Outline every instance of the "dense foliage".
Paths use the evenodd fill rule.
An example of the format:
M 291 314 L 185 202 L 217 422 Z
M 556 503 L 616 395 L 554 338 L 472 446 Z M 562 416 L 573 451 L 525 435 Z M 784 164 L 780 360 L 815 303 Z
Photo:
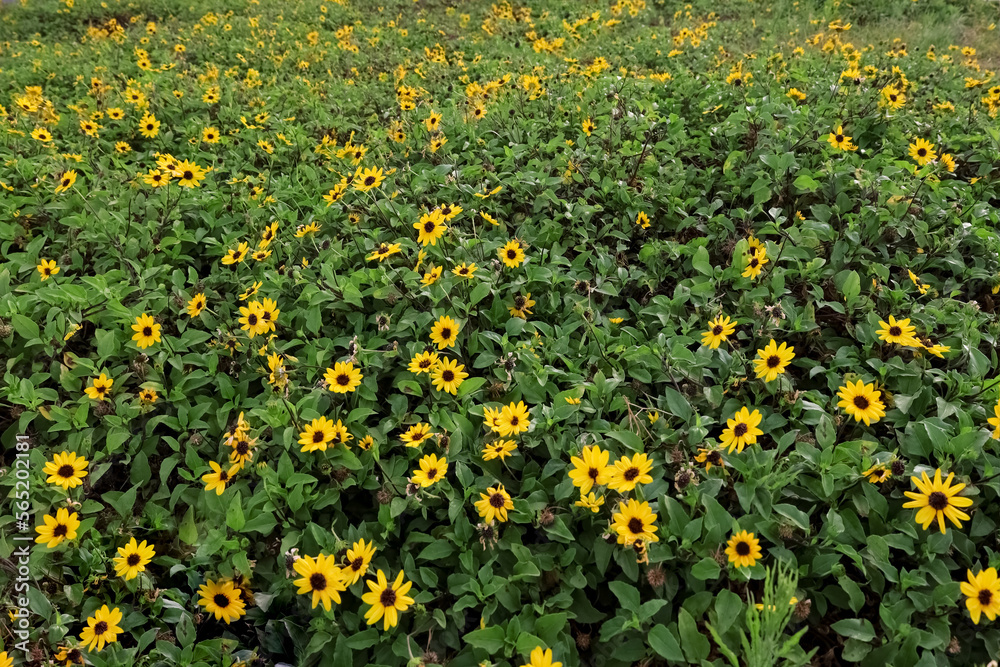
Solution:
M 228 0 L 206 3 L 29 0 L 0 9 L 0 324 L 4 512 L 0 600 L 14 608 L 17 536 L 31 535 L 28 642 L 4 626 L 0 664 L 189 665 L 591 665 L 969 665 L 1000 656 L 998 373 L 1000 85 L 982 48 L 997 38 L 988 7 L 894 1 L 853 8 L 834 3 L 499 2 L 495 3 Z M 941 25 L 965 26 L 965 41 L 931 43 Z M 29 462 L 29 485 L 17 485 L 17 455 Z M 890 34 L 884 26 L 924 25 L 925 32 Z

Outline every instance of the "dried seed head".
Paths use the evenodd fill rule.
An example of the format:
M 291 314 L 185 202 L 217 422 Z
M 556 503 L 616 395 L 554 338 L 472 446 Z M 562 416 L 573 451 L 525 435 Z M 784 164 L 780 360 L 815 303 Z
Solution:
M 590 646 L 591 641 L 591 637 L 590 633 L 577 632 L 575 637 L 575 641 L 577 646 L 580 650 L 587 650 Z
M 897 459 L 891 462 L 891 472 L 893 476 L 899 477 L 904 475 L 906 468 L 906 464 L 905 460 L 901 459 Z
M 540 524 L 545 527 L 547 527 L 553 524 L 555 520 L 555 513 L 551 508 L 547 507 L 542 510 L 539 518 Z
M 796 604 L 793 614 L 793 618 L 798 621 L 806 620 L 810 614 L 812 602 L 808 598 L 800 601 Z
M 665 574 L 662 568 L 658 566 L 656 566 L 649 569 L 646 574 L 647 581 L 652 588 L 659 588 L 665 584 Z
M 386 505 L 390 503 L 393 497 L 391 492 L 384 488 L 378 491 L 376 495 L 377 502 L 382 505 Z
M 113 414 L 115 413 L 114 405 L 108 401 L 102 401 L 96 404 L 95 413 L 101 417 Z

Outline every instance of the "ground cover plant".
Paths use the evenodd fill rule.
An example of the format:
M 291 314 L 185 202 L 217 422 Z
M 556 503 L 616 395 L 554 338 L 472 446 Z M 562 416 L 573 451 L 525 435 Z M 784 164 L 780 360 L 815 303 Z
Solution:
M 926 2 L 571 2 L 163 1 L 29 0 L 0 9 L 0 348 L 2 352 L 0 600 L 12 610 L 0 623 L 0 665 L 450 665 L 970 665 L 1000 657 L 998 556 L 1000 404 L 998 361 L 1000 87 L 995 4 Z

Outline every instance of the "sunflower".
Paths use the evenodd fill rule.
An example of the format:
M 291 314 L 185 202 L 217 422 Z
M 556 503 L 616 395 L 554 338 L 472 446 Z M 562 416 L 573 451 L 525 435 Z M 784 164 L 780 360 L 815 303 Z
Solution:
M 649 474 L 653 466 L 652 462 L 645 453 L 637 453 L 630 458 L 625 455 L 616 461 L 610 471 L 607 484 L 611 489 L 623 494 L 632 491 L 638 484 L 647 484 L 652 482 L 652 478 Z
M 464 263 L 458 265 L 453 268 L 452 273 L 458 277 L 471 279 L 478 267 L 473 263 L 468 264 Z
M 494 487 L 488 488 L 487 493 L 481 493 L 481 499 L 474 503 L 475 507 L 485 523 L 489 524 L 496 520 L 501 523 L 506 522 L 508 517 L 507 512 L 514 508 L 512 500 L 502 484 L 498 484 Z
M 783 342 L 779 347 L 775 340 L 771 339 L 764 349 L 758 349 L 759 358 L 754 360 L 754 370 L 758 379 L 762 379 L 766 382 L 774 381 L 780 374 L 784 374 L 786 368 L 794 358 L 794 348 Z
M 437 344 L 439 350 L 455 346 L 461 326 L 449 316 L 442 316 L 433 324 L 430 335 L 430 339 L 432 343 Z
M 276 221 L 268 225 L 266 225 L 262 231 L 261 240 L 258 245 L 259 248 L 266 249 L 276 237 L 276 233 L 280 223 Z
M 150 388 L 144 388 L 140 390 L 139 395 L 140 402 L 145 405 L 149 405 L 155 403 L 158 399 L 158 394 L 154 389 Z
M 445 221 L 450 221 L 459 215 L 464 209 L 454 204 L 447 203 L 439 206 L 436 210 L 440 211 L 442 216 Z
M 936 518 L 941 534 L 946 532 L 945 518 L 951 520 L 957 528 L 962 528 L 961 520 L 969 520 L 970 516 L 958 508 L 971 506 L 974 500 L 956 495 L 967 485 L 963 484 L 950 485 L 955 473 L 950 473 L 942 484 L 941 470 L 937 468 L 933 482 L 924 471 L 921 478 L 911 477 L 911 481 L 917 486 L 918 492 L 907 491 L 903 493 L 913 500 L 903 504 L 903 508 L 920 508 L 914 519 L 926 530 Z
M 72 648 L 60 646 L 54 660 L 62 663 L 66 667 L 71 667 L 74 665 L 81 665 L 85 664 L 83 655 L 79 648 Z M 5 663 L 0 659 L 0 667 L 12 667 L 12 663 Z M 0 654 L 2 656 L 6 654 Z
M 327 383 L 327 387 L 331 392 L 342 394 L 353 393 L 362 382 L 363 376 L 359 369 L 355 369 L 352 362 L 336 362 L 333 368 L 327 368 L 324 375 L 324 379 Z
M 301 577 L 294 580 L 293 584 L 299 587 L 297 594 L 305 594 L 312 593 L 312 608 L 315 609 L 317 605 L 321 603 L 326 611 L 331 611 L 331 601 L 340 604 L 341 598 L 339 593 L 346 590 L 347 584 L 344 573 L 341 568 L 336 565 L 334 557 L 320 554 L 314 559 L 307 555 L 295 561 L 293 567 Z
M 438 135 L 431 139 L 429 146 L 430 152 L 435 153 L 443 147 L 447 143 L 448 139 L 442 135 Z
M 531 424 L 530 416 L 528 410 L 523 401 L 519 401 L 517 404 L 511 403 L 507 406 L 503 407 L 497 420 L 497 433 L 504 437 L 515 435 L 525 432 L 530 428 Z
M 426 351 L 414 355 L 409 364 L 408 368 L 409 372 L 416 374 L 429 373 L 438 365 L 440 359 L 437 352 L 430 351 Z
M 956 163 L 953 155 L 946 153 L 940 156 L 940 162 L 947 172 L 954 173 L 956 167 Z
M 376 551 L 373 542 L 365 543 L 365 539 L 361 539 L 354 543 L 351 548 L 347 550 L 345 557 L 345 563 L 342 569 L 346 585 L 350 586 L 357 582 L 366 573 L 370 563 Z
M 918 165 L 923 166 L 936 159 L 937 155 L 934 149 L 934 145 L 922 138 L 917 138 L 914 143 L 909 145 L 909 156 L 916 161 Z
M 213 144 L 218 143 L 220 138 L 219 132 L 216 128 L 212 127 L 207 127 L 202 130 L 202 141 L 206 143 Z
M 413 227 L 418 231 L 418 241 L 424 246 L 429 245 L 436 246 L 437 241 L 443 236 L 447 229 L 443 215 L 439 209 L 435 209 L 429 213 L 422 215 L 418 222 L 413 223 Z
M 640 210 L 636 217 L 635 224 L 639 226 L 643 229 L 647 229 L 651 226 L 648 217 L 646 213 Z
M 523 295 L 517 294 L 514 296 L 512 305 L 508 307 L 509 314 L 513 317 L 517 317 L 523 319 L 527 319 L 527 316 L 532 314 L 531 308 L 536 304 L 535 300 L 531 299 L 531 292 Z
M 994 416 L 987 419 L 989 425 L 993 426 L 992 438 L 996 440 L 1000 440 L 1000 401 L 993 407 Z
M 482 457 L 484 461 L 494 460 L 498 458 L 503 460 L 511 456 L 511 453 L 517 450 L 517 444 L 511 440 L 497 440 L 485 445 L 482 451 Z
M 95 400 L 106 400 L 110 394 L 114 381 L 112 378 L 108 378 L 104 372 L 98 377 L 93 379 L 91 385 L 84 390 L 88 397 Z
M 586 136 L 590 136 L 596 130 L 596 126 L 592 120 L 589 117 L 582 122 L 582 129 Z
M 358 168 L 353 179 L 353 184 L 354 188 L 362 192 L 366 192 L 381 185 L 384 180 L 385 176 L 381 168 L 372 168 L 364 169 Z
M 366 604 L 370 605 L 370 609 L 364 614 L 368 625 L 373 625 L 380 619 L 384 620 L 384 631 L 398 624 L 398 612 L 404 611 L 415 601 L 406 594 L 412 586 L 412 582 L 404 582 L 404 572 L 400 572 L 394 582 L 390 584 L 382 570 L 377 570 L 377 581 L 365 581 L 370 591 L 362 595 L 362 601 Z
M 429 132 L 435 132 L 440 128 L 441 114 L 431 110 L 427 118 L 422 121 Z
M 581 494 L 588 494 L 595 485 L 606 485 L 615 467 L 608 465 L 610 452 L 602 450 L 597 446 L 593 446 L 585 446 L 582 451 L 582 457 L 570 457 L 573 468 L 568 474 L 574 486 L 579 487 Z
M 59 508 L 54 517 L 47 515 L 43 516 L 43 525 L 37 526 L 35 531 L 39 534 L 35 542 L 41 544 L 46 544 L 47 548 L 51 549 L 56 547 L 65 540 L 69 541 L 75 539 L 81 523 L 76 512 L 70 514 L 67 508 Z
M 734 533 L 728 541 L 725 552 L 729 559 L 729 562 L 738 568 L 747 567 L 753 567 L 761 556 L 762 552 L 758 540 L 753 533 L 749 533 L 745 530 L 739 533 Z
M 562 667 L 562 662 L 553 662 L 553 653 L 551 649 L 544 649 L 540 646 L 536 646 L 529 655 L 529 662 L 521 667 Z
M 142 177 L 146 184 L 155 188 L 168 185 L 172 177 L 170 173 L 164 173 L 159 170 L 152 170 Z
M 887 343 L 915 347 L 919 347 L 919 343 L 915 336 L 916 328 L 910 325 L 910 319 L 897 320 L 890 314 L 888 323 L 880 320 L 879 324 L 882 328 L 877 330 L 876 332 L 880 339 Z
M 707 346 L 711 349 L 717 349 L 723 341 L 724 342 L 735 332 L 736 322 L 727 316 L 720 315 L 708 323 L 709 329 L 702 334 L 702 345 Z
M 706 472 L 710 471 L 713 466 L 725 467 L 725 464 L 721 454 L 720 450 L 714 449 L 699 448 L 698 453 L 695 457 L 696 462 L 704 464 Z
M 640 502 L 634 499 L 630 499 L 625 503 L 619 504 L 618 511 L 612 515 L 612 528 L 618 534 L 617 543 L 623 545 L 631 545 L 640 540 L 644 543 L 655 542 L 659 539 L 655 534 L 657 527 L 655 523 L 657 519 L 648 502 Z
M 457 390 L 465 379 L 470 375 L 464 371 L 464 365 L 458 364 L 457 360 L 445 358 L 431 371 L 431 375 L 432 383 L 437 390 L 444 391 L 453 395 L 457 395 Z
M 205 490 L 209 492 L 214 490 L 219 495 L 223 495 L 227 485 L 239 471 L 240 466 L 236 465 L 231 466 L 228 470 L 223 470 L 221 466 L 213 460 L 209 464 L 213 472 L 205 474 L 201 478 L 206 485 Z
M 747 262 L 746 267 L 741 276 L 755 280 L 763 270 L 764 265 L 768 263 L 769 261 L 766 255 L 766 250 L 763 246 L 755 251 L 750 253 L 746 260 Z
M 74 170 L 68 170 L 59 179 L 59 184 L 54 191 L 58 194 L 67 190 L 75 183 L 77 177 L 77 172 Z
M 199 587 L 198 592 L 201 596 L 199 603 L 209 613 L 215 615 L 216 620 L 224 620 L 227 625 L 233 620 L 237 620 L 246 614 L 245 607 L 240 591 L 231 580 L 207 580 L 206 584 Z
M 394 254 L 401 252 L 401 246 L 399 243 L 389 244 L 382 242 L 366 259 L 369 261 L 377 260 L 380 262 Z
M 484 211 L 480 211 L 480 216 L 485 220 L 491 224 L 495 226 L 499 226 L 500 222 L 494 218 L 488 213 Z
M 594 493 L 587 494 L 581 494 L 581 498 L 574 503 L 573 505 L 589 509 L 594 513 L 597 513 L 604 504 L 605 501 L 604 496 L 598 496 Z
M 425 423 L 419 423 L 408 428 L 406 432 L 401 435 L 400 439 L 406 447 L 413 448 L 417 447 L 423 442 L 433 436 L 430 425 Z
M 150 315 L 144 313 L 136 318 L 136 324 L 131 326 L 132 330 L 136 332 L 131 339 L 135 341 L 140 349 L 145 349 L 150 347 L 156 343 L 161 342 L 161 325 L 156 323 Z
M 140 133 L 147 138 L 153 138 L 157 136 L 160 125 L 160 122 L 151 114 L 147 114 L 140 120 L 139 127 Z
M 44 281 L 61 271 L 54 260 L 50 260 L 42 259 L 37 267 L 36 267 L 41 276 L 41 280 Z
M 118 549 L 119 556 L 113 559 L 117 575 L 127 580 L 133 579 L 146 570 L 146 565 L 150 563 L 155 554 L 154 548 L 144 540 L 139 544 L 133 536 L 126 545 Z
M 974 575 L 971 570 L 967 570 L 968 582 L 960 582 L 960 591 L 966 596 L 966 605 L 973 623 L 978 625 L 983 612 L 991 622 L 1000 612 L 1000 585 L 998 581 L 997 570 L 991 567 Z
M 190 318 L 198 317 L 203 312 L 207 305 L 207 300 L 203 292 L 194 296 L 187 304 L 187 312 Z
M 751 413 L 745 406 L 736 412 L 732 419 L 727 420 L 727 427 L 723 432 L 720 438 L 722 445 L 728 448 L 728 453 L 735 451 L 741 453 L 746 446 L 757 443 L 757 437 L 764 434 L 758 427 L 762 419 L 760 412 L 756 409 Z
M 117 635 L 124 631 L 118 624 L 122 622 L 123 615 L 119 608 L 110 609 L 105 603 L 92 617 L 87 618 L 87 627 L 81 632 L 80 637 L 83 646 L 92 651 L 94 650 L 101 651 L 108 644 L 117 642 Z
M 251 338 L 265 334 L 269 329 L 268 324 L 262 318 L 263 311 L 261 307 L 261 303 L 257 301 L 252 301 L 247 304 L 249 305 L 238 307 L 242 316 L 238 320 L 241 325 L 241 330 L 246 330 Z
M 249 248 L 248 243 L 244 242 L 240 242 L 236 249 L 232 248 L 228 249 L 226 255 L 222 258 L 221 263 L 227 266 L 243 262 L 247 256 Z M 240 297 L 245 299 L 247 297 Z
M 845 135 L 842 126 L 838 125 L 836 129 L 828 135 L 827 141 L 830 145 L 839 150 L 848 151 L 853 151 L 857 150 L 857 146 L 851 143 L 852 137 Z
M 515 239 L 505 244 L 498 252 L 499 257 L 506 266 L 510 268 L 515 268 L 519 266 L 524 262 L 525 254 L 519 241 Z
M 114 120 L 121 120 L 124 116 L 124 110 L 118 107 L 114 107 L 107 110 L 107 115 L 109 119 Z
M 866 477 L 867 477 L 868 481 L 874 484 L 883 483 L 892 476 L 891 468 L 883 464 L 876 464 L 861 474 Z
M 435 484 L 447 474 L 447 461 L 445 457 L 439 459 L 435 454 L 431 453 L 421 458 L 418 464 L 420 469 L 413 471 L 410 481 L 413 483 L 425 488 Z
M 879 105 L 894 110 L 902 108 L 906 101 L 905 95 L 892 85 L 887 85 L 881 89 Z
M 885 406 L 880 400 L 881 392 L 874 389 L 874 383 L 865 385 L 859 380 L 853 384 L 849 381 L 839 389 L 838 395 L 841 399 L 837 406 L 843 408 L 847 414 L 854 417 L 856 421 L 864 421 L 869 427 L 872 422 L 878 422 L 885 414 Z
M 31 136 L 36 140 L 45 143 L 52 141 L 52 137 L 51 133 L 47 130 L 43 128 L 37 128 L 31 132 Z
M 421 282 L 424 286 L 429 286 L 435 283 L 443 274 L 443 266 L 431 266 L 427 272 L 423 274 Z
M 357 444 L 362 450 L 367 451 L 371 449 L 374 444 L 374 439 L 372 435 L 368 434 L 363 438 L 360 439 Z
M 65 490 L 76 487 L 82 484 L 82 478 L 88 474 L 87 470 L 88 462 L 85 458 L 78 456 L 73 452 L 64 451 L 54 455 L 53 460 L 46 463 L 42 471 L 49 476 L 47 482 L 61 487 Z
M 305 452 L 320 451 L 326 451 L 328 445 L 335 437 L 334 423 L 323 416 L 313 420 L 305 426 L 304 430 L 300 433 L 299 444 L 303 445 L 301 451 Z
M 205 169 L 192 162 L 184 161 L 177 165 L 174 174 L 178 179 L 178 184 L 183 187 L 190 188 L 194 188 L 199 186 L 201 181 L 205 178 L 206 173 Z

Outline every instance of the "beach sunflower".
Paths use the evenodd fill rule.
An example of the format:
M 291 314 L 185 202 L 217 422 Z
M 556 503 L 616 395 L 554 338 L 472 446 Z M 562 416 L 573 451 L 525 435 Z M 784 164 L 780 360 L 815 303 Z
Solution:
M 459 324 L 449 316 L 441 316 L 432 326 L 430 336 L 430 340 L 441 350 L 454 346 L 457 340 L 458 334 L 461 328 Z
M 589 117 L 582 122 L 582 129 L 586 136 L 590 136 L 596 129 L 596 125 Z
M 158 133 L 160 126 L 160 122 L 151 114 L 147 114 L 139 121 L 139 130 L 142 135 L 147 138 L 154 138 Z
M 158 399 L 158 395 L 155 389 L 146 387 L 141 389 L 138 394 L 141 404 L 148 405 L 155 403 Z
M 512 305 L 508 307 L 509 314 L 513 317 L 517 317 L 526 320 L 528 315 L 532 314 L 531 308 L 537 303 L 531 297 L 531 292 L 524 294 L 515 294 Z
M 571 463 L 573 467 L 568 474 L 574 485 L 580 489 L 581 494 L 586 494 L 592 491 L 594 485 L 606 485 L 615 467 L 609 465 L 610 452 L 601 449 L 596 445 L 583 447 L 581 457 L 571 456 Z
M 370 606 L 369 610 L 364 614 L 368 625 L 373 625 L 383 618 L 383 627 L 385 631 L 397 625 L 399 612 L 404 611 L 415 601 L 405 594 L 411 589 L 412 582 L 404 581 L 404 574 L 402 570 L 391 584 L 384 573 L 380 568 L 376 573 L 377 581 L 365 581 L 370 591 L 362 595 L 362 601 Z
M 355 369 L 352 362 L 336 362 L 333 368 L 327 368 L 324 375 L 324 379 L 327 383 L 327 387 L 331 392 L 342 394 L 353 393 L 362 382 L 363 376 L 359 369 Z
M 786 368 L 794 358 L 794 348 L 783 342 L 779 346 L 773 338 L 764 348 L 758 350 L 758 358 L 754 360 L 754 370 L 758 379 L 762 379 L 766 382 L 774 381 L 780 374 L 784 374 Z
M 305 452 L 320 451 L 326 451 L 328 443 L 332 442 L 335 436 L 335 423 L 323 416 L 313 419 L 300 433 L 299 444 L 303 445 L 301 451 Z
M 355 189 L 364 192 L 380 186 L 384 180 L 385 176 L 381 168 L 369 168 L 362 170 L 360 167 L 355 174 L 352 185 Z
M 972 499 L 957 495 L 966 485 L 960 484 L 951 485 L 955 473 L 950 473 L 943 483 L 941 479 L 941 469 L 936 469 L 933 482 L 924 471 L 921 477 L 911 477 L 911 481 L 917 486 L 919 492 L 903 492 L 911 501 L 903 504 L 903 508 L 919 508 L 914 520 L 925 530 L 936 520 L 941 533 L 946 533 L 945 517 L 958 528 L 962 527 L 961 520 L 970 520 L 970 516 L 958 508 L 969 507 L 974 503 Z
M 140 349 L 146 349 L 157 343 L 161 342 L 161 325 L 156 323 L 150 315 L 144 313 L 136 318 L 136 324 L 131 326 L 132 330 L 136 332 L 131 339 L 135 341 Z
M 238 619 L 246 614 L 245 607 L 240 591 L 232 580 L 207 580 L 206 584 L 201 585 L 198 590 L 200 596 L 199 605 L 205 608 L 206 612 L 213 614 L 217 620 L 224 620 L 227 625 L 232 621 Z
M 430 266 L 428 271 L 423 274 L 421 282 L 424 286 L 429 286 L 434 284 L 443 274 L 443 266 Z
M 696 456 L 695 457 L 695 461 L 704 465 L 706 472 L 710 471 L 713 466 L 726 467 L 720 450 L 716 449 L 699 448 Z
M 143 179 L 146 184 L 155 188 L 168 185 L 172 177 L 170 173 L 165 173 L 158 170 L 152 170 L 144 175 Z
M 416 354 L 412 357 L 408 367 L 409 372 L 416 374 L 429 373 L 438 365 L 440 358 L 437 352 L 429 351 L 425 351 Z
M 75 647 L 68 647 L 60 646 L 54 659 L 66 667 L 71 667 L 75 665 L 84 665 L 85 663 L 83 654 L 79 648 Z M 12 662 L 5 663 L 0 659 L 0 667 L 12 667 Z M 6 654 L 0 654 L 1 656 Z
M 401 252 L 401 244 L 398 243 L 392 244 L 382 242 L 366 258 L 368 261 L 372 261 L 376 260 L 381 262 L 393 255 Z
M 60 272 L 60 268 L 54 260 L 50 260 L 42 259 L 36 268 L 41 276 L 41 281 L 44 281 Z
M 146 570 L 146 565 L 150 563 L 155 554 L 154 548 L 144 540 L 139 544 L 133 536 L 124 547 L 117 548 L 119 556 L 113 559 L 117 575 L 127 580 L 133 579 Z
M 935 145 L 922 138 L 917 138 L 914 143 L 911 143 L 908 148 L 910 157 L 916 161 L 918 165 L 923 166 L 938 158 L 933 146 Z
M 55 190 L 57 194 L 68 190 L 75 182 L 77 178 L 77 172 L 74 170 L 67 170 L 58 180 L 58 184 Z
M 422 121 L 429 132 L 436 132 L 440 127 L 440 122 L 443 116 L 439 113 L 431 110 L 427 118 Z
M 987 419 L 988 424 L 994 427 L 991 435 L 993 439 L 1000 440 L 1000 400 L 993 408 L 994 416 Z
M 105 400 L 109 397 L 114 381 L 112 378 L 108 378 L 104 372 L 100 376 L 91 380 L 91 385 L 85 388 L 85 392 L 88 397 L 92 399 L 101 401 Z
M 453 359 L 445 358 L 431 371 L 431 377 L 433 386 L 440 391 L 444 391 L 453 395 L 457 395 L 457 390 L 469 375 L 468 373 L 464 372 L 464 365 L 458 364 L 457 360 Z
M 54 455 L 53 459 L 45 464 L 43 472 L 48 475 L 46 482 L 62 487 L 65 491 L 83 484 L 82 478 L 88 475 L 87 469 L 88 461 L 83 457 L 78 455 L 74 452 L 63 451 Z
M 639 226 L 643 229 L 647 229 L 651 226 L 648 215 L 644 211 L 640 211 L 636 217 L 635 224 Z
M 839 150 L 848 151 L 856 151 L 858 147 L 851 143 L 852 137 L 844 135 L 843 127 L 838 125 L 833 132 L 829 133 L 827 140 L 830 145 Z
M 517 404 L 511 403 L 507 406 L 503 407 L 497 420 L 497 431 L 501 436 L 506 437 L 513 435 L 517 435 L 526 431 L 530 428 L 531 424 L 530 415 L 523 401 L 519 401 Z
M 36 140 L 43 143 L 51 142 L 53 138 L 51 133 L 44 128 L 37 128 L 31 132 L 31 136 Z
M 221 263 L 227 266 L 243 262 L 248 254 L 249 246 L 247 242 L 240 242 L 237 247 L 228 249 L 226 255 L 222 258 Z M 247 297 L 241 297 L 245 299 Z
M 720 437 L 721 444 L 728 448 L 729 454 L 735 450 L 741 453 L 746 446 L 757 443 L 757 437 L 764 434 L 758 427 L 762 420 L 762 416 L 756 408 L 751 414 L 747 407 L 742 407 L 732 418 L 727 420 L 727 427 Z
M 212 472 L 205 474 L 201 478 L 205 485 L 206 492 L 215 491 L 217 495 L 222 495 L 226 489 L 227 485 L 239 471 L 240 466 L 234 465 L 225 470 L 217 463 L 212 460 L 209 464 Z
M 887 343 L 915 347 L 919 347 L 919 343 L 915 336 L 916 331 L 914 327 L 910 325 L 910 319 L 897 320 L 890 314 L 888 323 L 880 320 L 879 324 L 882 328 L 877 330 L 876 332 L 880 339 Z
M 201 181 L 205 178 L 206 170 L 192 162 L 184 161 L 177 165 L 174 174 L 178 179 L 178 185 L 188 188 L 194 188 L 199 186 Z
M 331 611 L 331 602 L 341 603 L 340 591 L 346 591 L 347 583 L 342 569 L 336 565 L 334 557 L 319 554 L 315 559 L 309 556 L 305 556 L 295 561 L 292 568 L 301 576 L 292 583 L 299 587 L 297 594 L 307 594 L 312 593 L 312 608 L 315 609 L 317 605 L 321 603 L 326 611 Z
M 187 312 L 190 318 L 198 317 L 203 312 L 207 305 L 207 300 L 203 292 L 194 296 L 187 304 Z
M 849 381 L 838 390 L 838 395 L 841 399 L 837 406 L 843 408 L 847 414 L 854 417 L 856 421 L 863 421 L 867 425 L 878 421 L 885 416 L 885 405 L 880 401 L 881 392 L 876 390 L 873 383 L 865 384 L 859 380 L 853 384 Z
M 43 515 L 43 524 L 35 528 L 38 535 L 34 542 L 45 545 L 50 549 L 57 547 L 61 542 L 75 539 L 81 523 L 76 512 L 70 513 L 67 508 L 59 508 L 56 513 L 55 517 L 48 515 Z
M 498 484 L 494 487 L 487 488 L 487 493 L 480 493 L 481 499 L 474 503 L 475 507 L 485 523 L 489 524 L 496 520 L 501 523 L 506 522 L 508 517 L 507 512 L 515 507 L 510 496 L 502 484 Z
M 735 332 L 736 322 L 727 316 L 720 315 L 708 323 L 708 330 L 702 333 L 702 345 L 707 346 L 711 349 L 716 349 L 724 342 Z
M 263 314 L 260 302 L 255 300 L 250 302 L 245 306 L 240 306 L 239 309 L 241 316 L 238 321 L 241 325 L 241 330 L 245 330 L 251 338 L 265 334 L 269 329 L 268 324 L 262 317 Z
M 609 488 L 623 494 L 632 491 L 638 484 L 647 484 L 652 482 L 652 478 L 649 474 L 653 466 L 652 462 L 645 453 L 636 453 L 632 457 L 624 456 L 616 461 L 610 471 L 607 484 Z
M 429 245 L 436 246 L 437 242 L 447 230 L 444 217 L 439 209 L 435 209 L 429 213 L 422 215 L 418 222 L 413 223 L 413 227 L 418 231 L 418 241 L 424 246 Z
M 499 257 L 506 266 L 510 268 L 515 268 L 519 266 L 524 262 L 525 254 L 519 241 L 515 239 L 506 243 L 498 252 Z
M 761 556 L 762 552 L 759 542 L 755 535 L 744 530 L 738 533 L 734 533 L 728 541 L 725 552 L 731 564 L 738 568 L 754 566 Z
M 432 453 L 421 458 L 418 463 L 419 468 L 413 471 L 410 479 L 412 483 L 424 488 L 428 487 L 436 483 L 446 476 L 448 468 L 447 461 L 445 457 L 438 458 L 437 455 Z
M 482 457 L 484 461 L 494 460 L 498 458 L 503 460 L 511 456 L 512 452 L 517 451 L 517 445 L 514 441 L 501 439 L 485 445 L 482 451 Z
M 529 655 L 529 662 L 520 667 L 562 667 L 562 662 L 553 662 L 553 653 L 551 649 L 544 649 L 540 646 L 536 646 Z
M 117 635 L 124 631 L 119 625 L 123 618 L 122 612 L 116 607 L 112 609 L 105 604 L 100 609 L 96 610 L 94 616 L 87 618 L 87 627 L 80 633 L 80 639 L 83 645 L 90 651 L 96 650 L 101 651 L 108 644 L 117 642 Z
M 202 129 L 202 141 L 206 143 L 212 144 L 219 143 L 220 135 L 217 129 L 213 127 L 207 127 Z
M 400 439 L 406 447 L 413 448 L 417 447 L 435 434 L 431 432 L 430 424 L 424 423 L 419 423 L 408 428 L 400 437 Z
M 357 582 L 360 578 L 366 574 L 370 563 L 376 551 L 373 541 L 366 544 L 365 539 L 361 539 L 351 545 L 353 546 L 345 553 L 345 562 L 342 569 L 342 572 L 345 578 L 345 583 L 349 586 Z
M 640 540 L 644 543 L 655 542 L 659 539 L 655 534 L 657 527 L 655 523 L 657 519 L 648 502 L 641 502 L 631 499 L 619 505 L 617 512 L 612 515 L 612 528 L 617 534 L 617 543 L 623 545 L 631 545 Z
M 588 494 L 581 494 L 581 498 L 574 503 L 574 506 L 582 507 L 587 509 L 596 514 L 604 504 L 605 500 L 604 496 L 599 496 L 592 492 Z
M 961 593 L 966 596 L 966 605 L 973 623 L 978 625 L 982 614 L 986 615 L 989 620 L 993 621 L 1000 612 L 1000 585 L 995 567 L 991 567 L 974 574 L 971 570 L 967 570 L 967 582 L 960 582 Z
M 766 254 L 766 248 L 761 247 L 748 255 L 746 259 L 746 266 L 741 276 L 755 280 L 763 270 L 764 267 L 769 261 Z

